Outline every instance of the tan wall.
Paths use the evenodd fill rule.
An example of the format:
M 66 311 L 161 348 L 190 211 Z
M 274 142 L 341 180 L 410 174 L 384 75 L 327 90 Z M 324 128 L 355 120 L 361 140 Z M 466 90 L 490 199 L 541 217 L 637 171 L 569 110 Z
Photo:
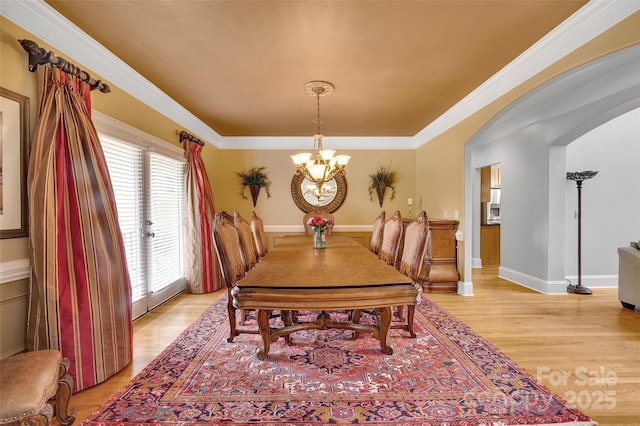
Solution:
M 248 190 L 246 193 L 249 198 L 244 200 L 240 197 L 241 187 L 236 173 L 253 166 L 265 166 L 272 184 L 271 189 L 272 197 L 268 199 L 264 190 L 260 193 L 255 210 L 267 226 L 276 225 L 302 225 L 303 212 L 296 207 L 291 196 L 291 182 L 295 169 L 289 156 L 296 152 L 284 150 L 259 151 L 253 150 L 215 150 L 208 147 L 203 151 L 212 151 L 202 156 L 208 169 L 217 209 L 232 212 L 237 210 L 245 217 L 249 217 L 253 208 Z M 347 197 L 341 208 L 334 213 L 337 225 L 371 225 L 381 210 L 375 195 L 373 201 L 369 199 L 368 190 L 369 174 L 373 173 L 380 165 L 390 165 L 397 173 L 396 198 L 390 202 L 390 192 L 386 197 L 382 208 L 388 211 L 400 210 L 403 215 L 408 215 L 407 199 L 415 196 L 415 150 L 379 150 L 375 151 L 361 150 L 339 150 L 340 154 L 345 153 L 353 156 L 347 167 Z M 314 140 L 309 136 L 309 146 L 301 147 L 300 151 L 311 148 Z
M 28 285 L 28 279 L 21 280 L 0 284 L 0 358 L 15 354 L 23 351 L 25 347 L 26 325 L 27 311 L 29 290 Z
M 501 97 L 442 134 L 423 145 L 416 151 L 416 178 L 417 198 L 430 217 L 443 217 L 446 211 L 449 219 L 453 218 L 452 211 L 459 210 L 460 230 L 465 231 L 463 223 L 464 213 L 464 147 L 468 140 L 502 110 L 525 94 L 563 73 L 603 56 L 640 43 L 640 12 L 637 12 L 601 35 Z M 464 242 L 458 242 L 458 269 L 464 282 Z

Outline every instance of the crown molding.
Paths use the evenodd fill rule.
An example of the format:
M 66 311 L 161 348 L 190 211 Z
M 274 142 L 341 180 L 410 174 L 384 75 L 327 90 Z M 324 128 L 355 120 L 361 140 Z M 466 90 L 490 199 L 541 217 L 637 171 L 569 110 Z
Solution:
M 640 1 L 610 1 L 592 0 L 511 62 L 422 130 L 414 136 L 416 148 L 438 136 L 543 70 L 634 13 L 640 10 Z
M 72 59 L 182 126 L 187 130 L 215 146 L 224 149 L 299 149 L 300 145 L 308 144 L 308 137 L 223 137 L 143 77 L 102 45 L 98 43 L 48 5 L 42 0 L 2 0 L 0 11 L 4 16 Z M 608 1 L 592 0 L 565 21 L 413 137 L 328 137 L 324 140 L 339 143 L 341 149 L 415 149 L 441 134 L 552 64 L 640 9 L 640 1 Z
M 313 145 L 313 135 L 296 137 L 223 137 L 219 144 L 219 148 L 224 149 L 247 149 L 258 150 L 262 149 L 275 150 L 299 150 L 305 147 L 311 148 Z M 414 138 L 410 136 L 406 137 L 339 137 L 323 136 L 323 142 L 326 148 L 362 150 L 382 150 L 386 149 L 401 150 L 412 150 L 416 148 Z

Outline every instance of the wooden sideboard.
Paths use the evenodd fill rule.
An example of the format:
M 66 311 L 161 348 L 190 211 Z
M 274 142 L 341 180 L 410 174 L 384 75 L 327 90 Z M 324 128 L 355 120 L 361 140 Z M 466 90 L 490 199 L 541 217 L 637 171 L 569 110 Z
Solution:
M 428 219 L 428 239 L 427 247 L 420 276 L 420 281 L 425 291 L 431 292 L 456 293 L 459 276 L 457 268 L 457 241 L 455 235 L 459 223 L 457 220 L 435 219 Z M 402 255 L 403 245 L 403 238 L 400 244 L 398 255 L 398 266 Z M 403 220 L 404 229 L 413 219 L 407 218 Z

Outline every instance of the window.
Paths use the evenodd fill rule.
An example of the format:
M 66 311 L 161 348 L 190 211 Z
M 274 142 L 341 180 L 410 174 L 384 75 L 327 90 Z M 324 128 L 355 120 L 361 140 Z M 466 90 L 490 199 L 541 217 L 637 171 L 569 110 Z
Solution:
M 100 125 L 101 121 L 97 120 L 96 124 L 112 182 L 132 287 L 133 317 L 137 318 L 185 288 L 184 252 L 185 248 L 185 161 L 181 150 L 162 141 L 160 147 L 169 152 L 160 152 L 154 144 L 142 143 L 135 132 L 114 132 L 111 126 Z M 118 126 L 127 126 L 119 122 Z

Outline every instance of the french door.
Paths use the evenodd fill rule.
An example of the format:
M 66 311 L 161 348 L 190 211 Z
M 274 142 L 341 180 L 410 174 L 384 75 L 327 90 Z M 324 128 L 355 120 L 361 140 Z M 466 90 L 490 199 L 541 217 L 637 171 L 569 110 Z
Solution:
M 132 289 L 132 306 L 133 318 L 139 317 L 185 288 L 184 254 L 185 224 L 185 160 L 157 153 L 153 148 L 130 143 L 100 133 L 100 138 L 113 186 L 120 226 L 125 248 Z

